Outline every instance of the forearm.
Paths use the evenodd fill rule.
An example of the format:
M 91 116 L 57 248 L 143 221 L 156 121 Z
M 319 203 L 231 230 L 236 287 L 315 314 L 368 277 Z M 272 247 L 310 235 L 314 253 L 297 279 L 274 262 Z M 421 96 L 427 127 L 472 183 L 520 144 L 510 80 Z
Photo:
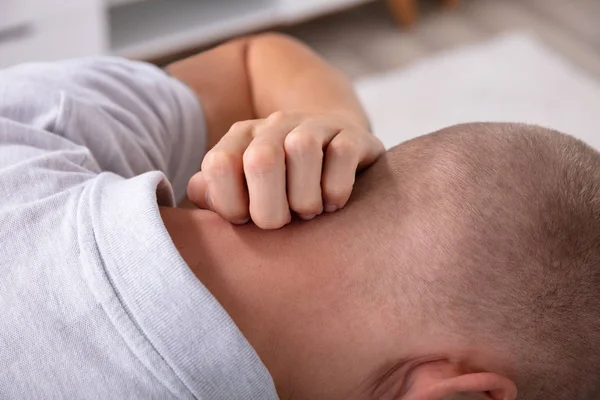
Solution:
M 338 71 L 301 43 L 284 35 L 268 33 L 234 40 L 213 49 L 174 63 L 166 67 L 169 73 L 185 83 L 195 91 L 202 105 L 207 126 L 207 150 L 213 147 L 235 122 L 250 119 L 263 118 L 276 111 L 282 111 L 340 115 L 368 127 L 367 118 L 353 90 L 351 83 Z
M 256 37 L 249 42 L 246 54 L 246 65 L 254 111 L 258 118 L 265 117 L 276 111 L 283 111 L 339 115 L 355 121 L 364 127 L 368 127 L 368 119 L 348 79 L 303 44 L 287 36 L 276 34 L 265 34 Z

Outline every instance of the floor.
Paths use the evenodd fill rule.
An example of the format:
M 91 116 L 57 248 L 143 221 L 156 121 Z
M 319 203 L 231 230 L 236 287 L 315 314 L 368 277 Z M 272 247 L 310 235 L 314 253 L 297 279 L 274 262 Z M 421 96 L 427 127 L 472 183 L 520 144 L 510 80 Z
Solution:
M 405 66 L 434 54 L 460 46 L 480 42 L 503 32 L 522 30 L 533 32 L 548 46 L 590 74 L 600 79 L 600 0 L 461 0 L 459 8 L 443 11 L 434 0 L 421 0 L 421 14 L 419 22 L 411 28 L 401 29 L 394 24 L 383 2 L 375 2 L 282 30 L 306 42 L 353 79 Z

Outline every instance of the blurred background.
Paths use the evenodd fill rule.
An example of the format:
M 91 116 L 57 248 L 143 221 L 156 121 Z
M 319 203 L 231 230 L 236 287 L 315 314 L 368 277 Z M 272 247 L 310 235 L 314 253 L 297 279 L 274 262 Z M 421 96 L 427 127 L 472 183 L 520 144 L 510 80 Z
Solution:
M 112 54 L 164 64 L 211 46 L 234 36 L 267 30 L 280 30 L 303 40 L 353 79 L 373 121 L 376 133 L 390 146 L 400 141 L 453 123 L 477 120 L 505 120 L 537 123 L 572 133 L 600 146 L 600 0 L 222 0 L 0 0 L 0 68 L 27 61 L 48 60 L 103 54 Z

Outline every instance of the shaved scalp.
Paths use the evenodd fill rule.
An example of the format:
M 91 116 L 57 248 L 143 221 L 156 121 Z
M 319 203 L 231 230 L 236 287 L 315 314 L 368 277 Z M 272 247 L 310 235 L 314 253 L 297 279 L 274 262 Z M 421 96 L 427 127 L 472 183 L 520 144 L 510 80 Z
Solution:
M 498 123 L 457 125 L 405 143 L 392 149 L 377 163 L 357 179 L 354 197 L 347 207 L 359 218 L 355 223 L 370 227 L 373 241 L 391 265 L 388 272 L 376 274 L 389 299 L 408 298 L 422 314 L 414 315 L 430 327 L 436 326 L 473 343 L 496 351 L 510 363 L 509 374 L 519 388 L 519 400 L 600 399 L 600 153 L 575 138 L 537 126 Z M 400 289 L 394 293 L 389 282 L 395 282 Z

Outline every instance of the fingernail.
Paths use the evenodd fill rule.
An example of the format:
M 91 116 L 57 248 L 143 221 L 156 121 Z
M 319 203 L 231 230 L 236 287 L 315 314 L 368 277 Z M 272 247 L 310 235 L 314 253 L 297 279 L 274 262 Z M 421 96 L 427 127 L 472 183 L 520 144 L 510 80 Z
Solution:
M 300 215 L 300 219 L 301 218 L 304 220 L 311 220 L 316 217 L 316 214 L 311 214 L 307 215 Z
M 209 209 L 213 211 L 214 211 L 211 199 L 209 193 L 208 189 L 205 193 L 205 200 Z
M 239 225 L 243 225 L 249 222 L 250 218 L 247 218 L 245 219 L 233 222 L 233 224 Z
M 325 211 L 329 213 L 336 211 L 338 209 L 337 205 L 328 204 L 326 205 L 325 206 Z

